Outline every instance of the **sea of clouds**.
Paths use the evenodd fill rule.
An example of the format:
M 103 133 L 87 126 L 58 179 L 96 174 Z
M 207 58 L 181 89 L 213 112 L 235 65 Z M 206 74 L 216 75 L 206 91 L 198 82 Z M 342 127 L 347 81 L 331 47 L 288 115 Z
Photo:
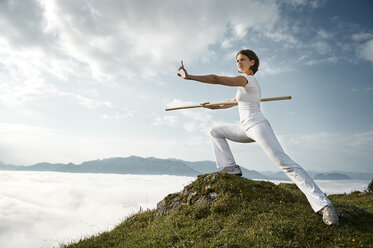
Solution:
M 24 172 L 0 171 L 0 248 L 12 248 L 57 247 L 62 243 L 66 243 L 113 228 L 128 216 L 137 212 L 141 209 L 154 209 L 157 203 L 163 199 L 167 194 L 177 192 L 196 178 L 191 177 L 158 175 L 131 175 L 109 174 L 83 174 L 48 172 Z M 355 181 L 318 181 L 319 185 L 327 194 L 349 192 L 355 190 L 364 190 L 369 182 Z
M 126 217 L 139 211 L 140 207 L 144 209 L 153 209 L 167 194 L 180 191 L 183 187 L 191 182 L 195 178 L 176 176 L 162 176 L 99 174 L 81 174 L 46 172 L 20 172 L 0 171 L 0 248 L 10 248 L 57 247 L 62 242 L 66 243 L 70 241 L 111 229 Z

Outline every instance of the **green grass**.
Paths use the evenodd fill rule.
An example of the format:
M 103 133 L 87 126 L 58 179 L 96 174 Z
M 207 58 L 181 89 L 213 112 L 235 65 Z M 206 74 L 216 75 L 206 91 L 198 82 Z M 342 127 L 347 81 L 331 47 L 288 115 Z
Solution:
M 329 196 L 337 210 L 343 211 L 350 214 L 351 218 L 340 218 L 340 226 L 328 226 L 323 223 L 320 215 L 313 212 L 305 197 L 294 184 L 284 184 L 276 185 L 269 182 L 251 180 L 225 174 L 216 173 L 200 176 L 181 192 L 167 196 L 165 201 L 167 205 L 177 198 L 182 202 L 164 215 L 157 214 L 157 210 L 149 210 L 130 216 L 111 231 L 105 232 L 79 241 L 75 243 L 60 245 L 64 248 L 145 247 L 291 247 L 373 247 L 373 193 L 366 193 L 356 192 L 349 194 L 333 195 Z M 216 201 L 199 205 L 195 205 L 196 200 L 214 191 L 218 196 Z M 192 197 L 187 197 L 189 192 L 195 192 Z

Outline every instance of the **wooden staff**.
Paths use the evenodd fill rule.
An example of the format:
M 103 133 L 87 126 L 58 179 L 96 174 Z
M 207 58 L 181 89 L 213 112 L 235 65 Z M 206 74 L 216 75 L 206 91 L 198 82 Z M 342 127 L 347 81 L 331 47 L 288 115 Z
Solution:
M 170 108 L 166 108 L 165 111 L 177 110 L 181 109 L 198 108 L 203 107 L 203 104 L 198 104 L 200 105 L 194 105 L 178 107 Z M 273 101 L 282 100 L 286 100 L 291 99 L 291 96 L 284 96 L 282 97 L 263 98 L 262 97 L 261 102 Z M 237 102 L 227 101 L 228 102 L 211 103 L 204 105 L 207 106 L 214 106 L 221 105 L 230 106 L 234 106 L 238 104 Z

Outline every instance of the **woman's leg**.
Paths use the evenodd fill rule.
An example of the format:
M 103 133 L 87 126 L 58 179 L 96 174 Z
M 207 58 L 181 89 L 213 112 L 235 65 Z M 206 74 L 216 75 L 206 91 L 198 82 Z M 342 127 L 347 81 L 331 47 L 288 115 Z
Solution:
M 246 134 L 257 142 L 274 163 L 281 167 L 281 168 L 286 174 L 298 187 L 306 196 L 311 206 L 315 212 L 320 210 L 327 205 L 331 205 L 330 201 L 303 168 L 296 163 L 284 152 L 275 135 L 268 121 L 264 121 L 246 131 Z
M 233 124 L 231 125 L 226 125 L 216 126 L 210 129 L 210 135 L 212 139 L 215 154 L 216 158 L 216 163 L 218 168 L 222 168 L 236 165 L 234 158 L 228 143 L 226 139 L 237 142 L 246 143 L 253 142 L 255 141 L 248 137 L 242 128 L 239 124 L 235 125 Z

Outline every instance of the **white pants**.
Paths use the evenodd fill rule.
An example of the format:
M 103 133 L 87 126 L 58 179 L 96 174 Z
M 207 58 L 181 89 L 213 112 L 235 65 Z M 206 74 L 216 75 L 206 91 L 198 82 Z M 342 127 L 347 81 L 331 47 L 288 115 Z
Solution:
M 224 125 L 218 126 L 211 128 L 210 133 L 213 142 L 216 159 L 216 163 L 218 168 L 236 165 L 233 155 L 226 139 L 237 142 L 246 143 L 254 142 L 258 143 L 271 160 L 281 168 L 286 174 L 298 187 L 305 195 L 314 211 L 317 212 L 327 205 L 331 204 L 331 203 L 321 190 L 303 168 L 296 163 L 284 152 L 275 135 L 268 121 L 264 121 L 244 131 L 240 124 Z

